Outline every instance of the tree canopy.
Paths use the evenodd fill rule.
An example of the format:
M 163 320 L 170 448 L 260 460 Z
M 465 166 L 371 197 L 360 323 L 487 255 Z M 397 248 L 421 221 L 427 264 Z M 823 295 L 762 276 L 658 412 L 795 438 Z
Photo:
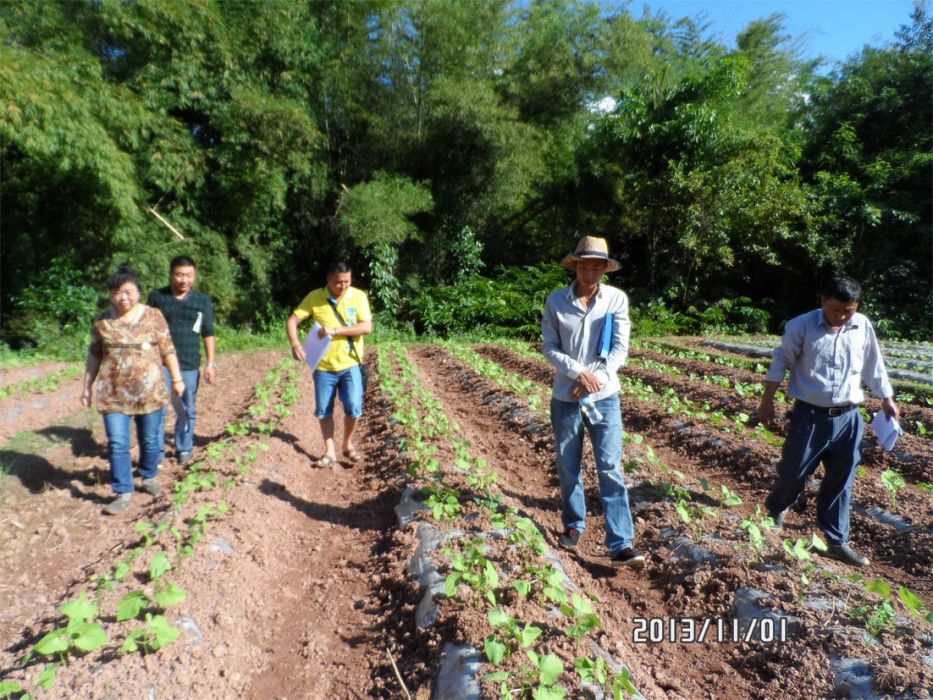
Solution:
M 617 283 L 629 289 L 636 304 L 661 304 L 683 312 L 742 297 L 771 314 L 771 327 L 813 305 L 822 278 L 838 272 L 856 276 L 866 289 L 866 305 L 886 334 L 929 338 L 933 284 L 931 222 L 933 22 L 920 2 L 890 45 L 868 46 L 829 75 L 818 75 L 819 62 L 803 59 L 780 14 L 753 21 L 726 47 L 702 18 L 674 19 L 663 13 L 634 17 L 627 6 L 580 0 L 255 0 L 148 0 L 144 2 L 21 0 L 0 5 L 0 313 L 8 342 L 33 341 L 43 323 L 72 328 L 76 319 L 42 298 L 60 295 L 86 301 L 118 261 L 131 260 L 149 287 L 165 283 L 169 258 L 184 253 L 193 257 L 223 319 L 246 323 L 270 308 L 291 306 L 322 279 L 323 266 L 337 255 L 352 262 L 385 318 L 400 319 L 430 306 L 424 291 L 469 280 L 470 289 L 496 293 L 474 274 L 512 265 L 527 269 L 559 259 L 582 234 L 604 235 L 624 266 Z

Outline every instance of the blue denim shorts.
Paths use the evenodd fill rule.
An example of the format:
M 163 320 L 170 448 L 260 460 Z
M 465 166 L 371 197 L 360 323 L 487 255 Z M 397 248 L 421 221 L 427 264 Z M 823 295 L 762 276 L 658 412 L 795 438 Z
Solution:
M 319 419 L 332 417 L 335 398 L 338 394 L 343 407 L 345 415 L 354 418 L 360 418 L 362 411 L 363 392 L 362 387 L 362 378 L 359 365 L 337 372 L 318 370 L 313 372 L 316 405 L 315 416 Z

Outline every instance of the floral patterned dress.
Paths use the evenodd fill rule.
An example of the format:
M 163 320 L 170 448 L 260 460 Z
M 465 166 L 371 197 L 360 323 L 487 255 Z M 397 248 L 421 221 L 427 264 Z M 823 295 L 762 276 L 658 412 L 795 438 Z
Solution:
M 163 358 L 175 352 L 167 324 L 159 309 L 140 304 L 135 313 L 131 313 L 127 319 L 119 319 L 113 306 L 94 317 L 90 353 L 102 360 L 95 384 L 96 404 L 100 413 L 121 413 L 131 415 L 147 414 L 165 407 L 170 402 L 162 370 Z

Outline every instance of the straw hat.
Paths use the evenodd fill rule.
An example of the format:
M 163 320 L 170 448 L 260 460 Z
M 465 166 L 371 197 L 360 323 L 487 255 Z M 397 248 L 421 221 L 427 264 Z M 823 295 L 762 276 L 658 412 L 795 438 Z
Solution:
M 561 260 L 560 265 L 566 269 L 574 271 L 579 260 L 586 259 L 599 259 L 607 262 L 607 267 L 606 272 L 611 272 L 619 270 L 621 266 L 619 262 L 609 257 L 606 239 L 591 236 L 587 236 L 580 239 L 573 253 L 569 253 Z

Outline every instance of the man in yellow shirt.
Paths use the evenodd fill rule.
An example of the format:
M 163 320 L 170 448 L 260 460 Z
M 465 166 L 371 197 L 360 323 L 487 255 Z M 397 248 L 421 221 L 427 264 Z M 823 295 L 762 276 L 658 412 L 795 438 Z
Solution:
M 320 467 L 330 467 L 336 463 L 333 410 L 335 397 L 338 393 L 345 412 L 343 448 L 343 455 L 353 463 L 361 459 L 353 445 L 353 438 L 358 419 L 362 413 L 363 393 L 362 360 L 364 352 L 363 336 L 372 332 L 372 320 L 368 298 L 365 292 L 351 286 L 352 271 L 348 263 L 336 262 L 331 265 L 326 276 L 327 285 L 308 294 L 287 320 L 286 329 L 295 360 L 306 361 L 305 349 L 299 339 L 297 330 L 300 323 L 309 318 L 321 325 L 318 337 L 332 336 L 331 344 L 313 371 L 316 405 L 315 415 L 319 420 L 325 444 L 325 455 L 314 464 Z

